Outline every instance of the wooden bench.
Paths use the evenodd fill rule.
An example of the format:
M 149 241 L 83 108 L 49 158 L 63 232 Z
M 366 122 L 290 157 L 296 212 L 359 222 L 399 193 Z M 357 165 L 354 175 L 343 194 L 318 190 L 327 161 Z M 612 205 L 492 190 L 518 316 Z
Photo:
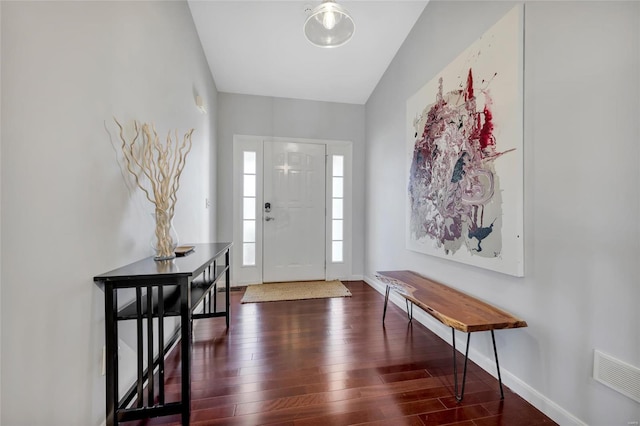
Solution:
M 458 401 L 462 401 L 464 395 L 470 336 L 472 332 L 485 331 L 490 331 L 492 339 L 497 371 L 500 387 L 501 398 L 504 399 L 504 395 L 495 341 L 494 330 L 513 328 L 526 327 L 527 323 L 489 304 L 464 293 L 421 276 L 411 271 L 384 271 L 378 272 L 377 278 L 386 284 L 385 301 L 383 315 L 383 324 L 385 319 L 390 290 L 393 290 L 405 299 L 407 306 L 407 313 L 410 323 L 413 318 L 413 305 L 416 305 L 445 325 L 451 327 L 452 332 L 454 376 L 454 395 Z M 455 340 L 455 329 L 467 333 L 467 339 L 462 382 L 460 394 L 458 394 L 458 381 Z

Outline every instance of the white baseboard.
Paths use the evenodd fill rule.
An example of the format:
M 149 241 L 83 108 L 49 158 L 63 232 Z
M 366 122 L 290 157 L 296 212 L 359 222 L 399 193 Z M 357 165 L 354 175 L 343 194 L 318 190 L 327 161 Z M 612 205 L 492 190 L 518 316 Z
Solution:
M 262 282 L 256 282 L 252 281 L 246 282 L 237 282 L 232 280 L 230 287 L 232 288 L 235 287 L 242 287 L 251 285 L 255 285 L 262 284 Z M 364 275 L 351 275 L 347 278 L 340 278 L 340 280 L 349 281 L 363 281 L 364 279 Z
M 364 275 L 353 275 L 353 274 L 347 279 L 344 280 L 347 281 L 363 281 L 364 279 Z
M 502 383 L 557 423 L 564 425 L 587 426 L 586 424 L 550 399 L 507 370 L 501 368 Z M 450 329 L 417 307 L 413 312 L 413 318 L 451 345 L 451 333 Z M 488 357 L 474 349 L 470 347 L 469 354 L 469 359 L 497 379 L 497 375 L 494 359 Z M 364 281 L 381 294 L 385 293 L 386 285 L 376 279 L 365 276 Z M 392 291 L 390 295 L 389 300 L 401 309 L 406 312 L 406 306 L 405 299 Z M 463 337 L 463 333 L 458 333 L 460 337 L 456 336 L 456 348 L 464 348 L 466 344 Z

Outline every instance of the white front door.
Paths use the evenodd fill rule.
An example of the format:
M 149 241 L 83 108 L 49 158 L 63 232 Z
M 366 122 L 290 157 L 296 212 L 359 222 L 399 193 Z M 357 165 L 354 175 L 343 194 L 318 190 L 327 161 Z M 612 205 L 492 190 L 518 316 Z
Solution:
M 312 280 L 325 280 L 325 145 L 319 144 L 284 142 L 269 142 L 264 144 L 263 241 L 263 282 Z

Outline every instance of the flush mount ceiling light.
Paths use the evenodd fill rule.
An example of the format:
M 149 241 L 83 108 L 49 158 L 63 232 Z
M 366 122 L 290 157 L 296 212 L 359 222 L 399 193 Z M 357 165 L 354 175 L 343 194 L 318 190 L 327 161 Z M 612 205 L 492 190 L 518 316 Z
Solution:
M 333 0 L 324 0 L 320 5 L 313 9 L 304 24 L 304 32 L 307 39 L 313 44 L 320 47 L 330 48 L 342 46 L 351 39 L 355 31 L 355 26 L 353 20 L 346 10 Z

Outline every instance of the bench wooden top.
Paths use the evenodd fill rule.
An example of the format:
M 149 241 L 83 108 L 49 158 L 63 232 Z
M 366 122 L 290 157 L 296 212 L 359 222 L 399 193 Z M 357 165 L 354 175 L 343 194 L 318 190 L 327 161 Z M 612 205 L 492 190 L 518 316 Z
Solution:
M 527 323 L 491 305 L 455 289 L 423 277 L 411 271 L 384 271 L 378 273 L 380 279 L 404 297 L 446 325 L 464 332 L 484 331 L 498 329 L 526 327 Z

